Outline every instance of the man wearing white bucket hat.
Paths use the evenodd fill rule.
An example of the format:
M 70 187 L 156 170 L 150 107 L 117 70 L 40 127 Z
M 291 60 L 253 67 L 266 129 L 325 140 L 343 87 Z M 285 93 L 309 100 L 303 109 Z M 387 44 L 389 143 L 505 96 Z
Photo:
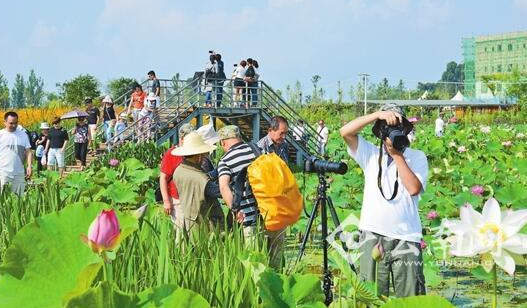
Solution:
M 219 197 L 221 197 L 218 185 L 212 181 L 201 168 L 202 162 L 217 146 L 206 143 L 200 135 L 196 132 L 191 132 L 185 138 L 183 145 L 174 149 L 172 155 L 185 157 L 183 161 L 175 171 L 173 175 L 173 179 L 176 185 L 180 200 L 184 221 L 183 229 L 186 231 L 198 232 L 200 224 L 207 224 L 211 227 L 216 226 L 220 226 L 223 221 L 223 213 L 220 207 L 214 200 Z

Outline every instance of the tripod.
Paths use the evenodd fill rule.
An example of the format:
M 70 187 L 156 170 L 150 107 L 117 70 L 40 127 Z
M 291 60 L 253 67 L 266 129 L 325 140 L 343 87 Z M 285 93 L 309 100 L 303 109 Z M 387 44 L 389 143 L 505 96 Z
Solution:
M 317 190 L 317 198 L 314 203 L 314 204 L 299 251 L 297 258 L 297 262 L 300 261 L 304 253 L 310 231 L 317 213 L 319 206 L 321 210 L 322 233 L 323 259 L 323 289 L 325 297 L 325 304 L 328 305 L 333 301 L 333 293 L 331 289 L 333 285 L 331 272 L 328 266 L 328 243 L 327 238 L 328 234 L 327 217 L 327 210 L 328 208 L 335 226 L 338 227 L 340 223 L 331 199 L 327 194 L 327 190 L 329 187 L 323 172 L 317 172 L 319 183 Z M 350 263 L 351 269 L 356 272 L 354 265 Z M 347 251 L 347 247 L 343 244 L 344 251 Z

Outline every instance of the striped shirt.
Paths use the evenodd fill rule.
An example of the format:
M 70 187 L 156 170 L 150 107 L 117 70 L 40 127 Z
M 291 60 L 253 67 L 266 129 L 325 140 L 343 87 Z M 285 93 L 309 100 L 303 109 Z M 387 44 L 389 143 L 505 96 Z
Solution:
M 218 164 L 218 171 L 219 177 L 226 175 L 230 176 L 230 185 L 232 189 L 237 176 L 243 168 L 247 167 L 256 157 L 256 156 L 250 146 L 245 143 L 241 142 L 232 146 L 221 159 Z M 243 224 L 244 226 L 255 224 L 257 217 L 257 212 L 256 201 L 252 192 L 247 194 L 245 189 L 240 203 L 240 210 L 246 215 Z M 248 185 L 246 180 L 245 187 L 246 189 Z

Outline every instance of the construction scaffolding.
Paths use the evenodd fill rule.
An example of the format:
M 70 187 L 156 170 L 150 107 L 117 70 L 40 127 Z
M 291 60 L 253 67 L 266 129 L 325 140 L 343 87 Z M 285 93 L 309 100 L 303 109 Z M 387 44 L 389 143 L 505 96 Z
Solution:
M 505 87 L 498 83 L 494 95 L 483 81 L 481 77 L 496 74 L 509 74 L 515 71 L 522 73 L 527 73 L 527 31 L 516 32 L 463 39 L 463 52 L 465 64 L 465 96 L 473 98 L 491 98 L 496 95 L 501 96 L 505 95 Z

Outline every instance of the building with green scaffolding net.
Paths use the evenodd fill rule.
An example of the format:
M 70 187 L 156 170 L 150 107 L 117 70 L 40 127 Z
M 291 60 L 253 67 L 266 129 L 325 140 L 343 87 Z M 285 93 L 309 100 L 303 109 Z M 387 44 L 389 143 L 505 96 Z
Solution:
M 504 96 L 505 89 L 500 82 L 496 85 L 494 96 L 484 81 L 482 83 L 482 77 L 497 74 L 506 74 L 515 71 L 522 73 L 527 73 L 527 31 L 522 31 L 503 34 L 465 38 L 462 41 L 464 61 L 464 67 L 465 97 L 481 99 L 492 98 L 495 96 Z

